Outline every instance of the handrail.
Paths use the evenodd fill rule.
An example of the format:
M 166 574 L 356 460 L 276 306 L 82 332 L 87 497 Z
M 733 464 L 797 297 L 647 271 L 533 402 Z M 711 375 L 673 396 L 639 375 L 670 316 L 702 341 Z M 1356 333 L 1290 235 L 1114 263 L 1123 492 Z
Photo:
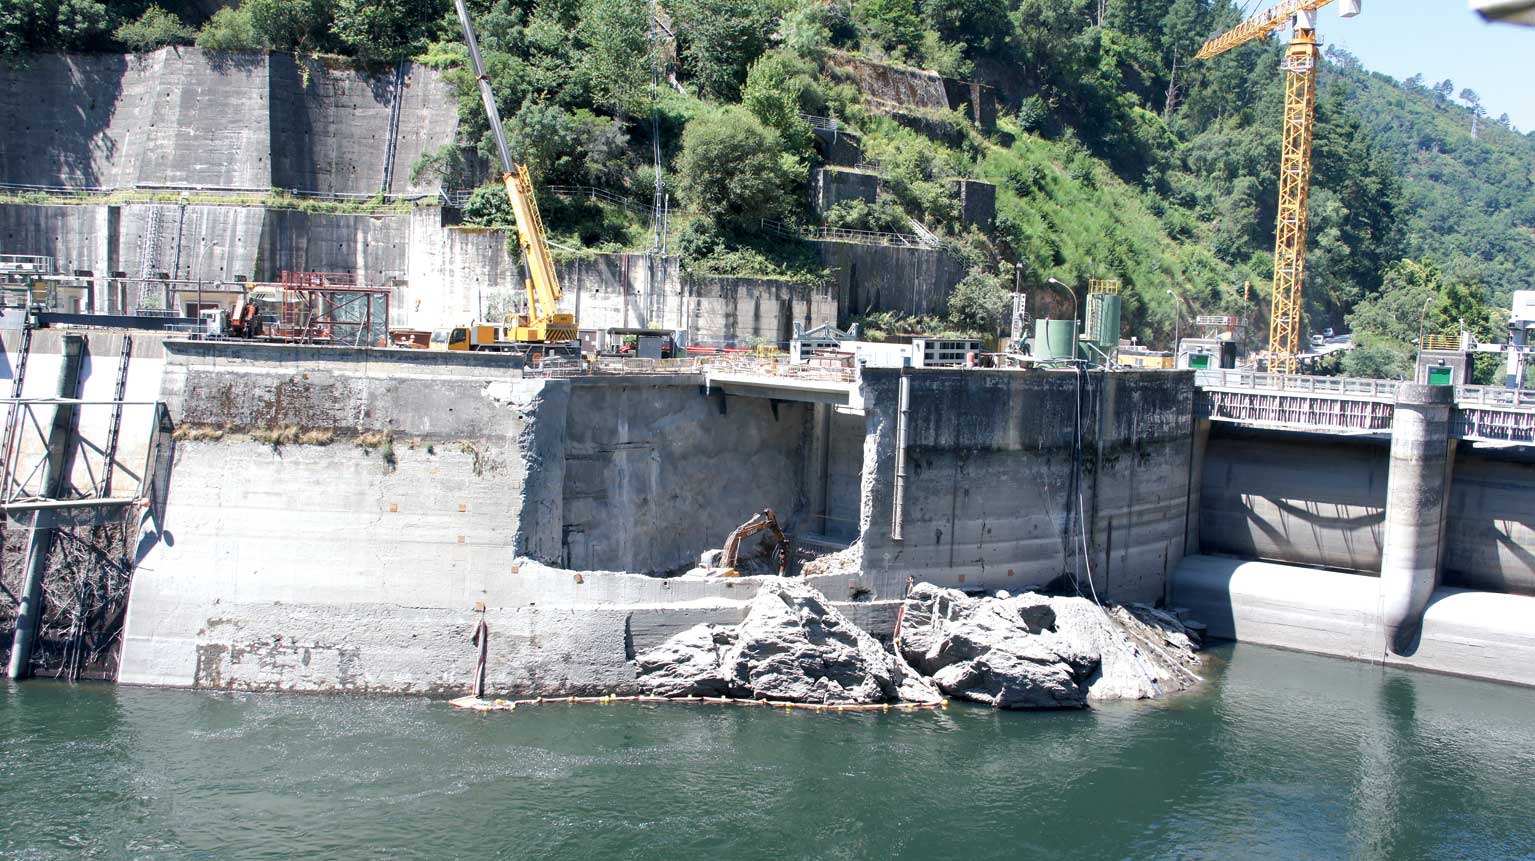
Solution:
M 1323 377 L 1304 375 L 1274 374 L 1232 369 L 1213 369 L 1195 371 L 1195 384 L 1202 388 L 1257 390 L 1314 395 L 1328 395 L 1395 402 L 1401 383 L 1397 381 L 1342 377 Z M 1535 390 L 1515 389 L 1499 386 L 1459 385 L 1454 387 L 1457 405 L 1524 410 L 1535 410 Z

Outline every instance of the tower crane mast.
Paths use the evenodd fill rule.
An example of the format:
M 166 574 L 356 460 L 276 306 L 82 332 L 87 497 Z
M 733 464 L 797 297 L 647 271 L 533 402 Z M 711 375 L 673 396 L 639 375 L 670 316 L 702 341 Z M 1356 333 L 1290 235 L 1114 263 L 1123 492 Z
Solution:
M 1245 43 L 1261 38 L 1293 21 L 1294 31 L 1281 65 L 1286 81 L 1275 245 L 1268 367 L 1271 372 L 1292 374 L 1297 371 L 1302 342 L 1302 303 L 1316 77 L 1319 53 L 1315 29 L 1315 12 L 1334 0 L 1285 0 L 1206 42 L 1194 57 L 1207 60 Z M 1340 0 L 1341 14 L 1349 18 L 1359 13 L 1359 0 Z

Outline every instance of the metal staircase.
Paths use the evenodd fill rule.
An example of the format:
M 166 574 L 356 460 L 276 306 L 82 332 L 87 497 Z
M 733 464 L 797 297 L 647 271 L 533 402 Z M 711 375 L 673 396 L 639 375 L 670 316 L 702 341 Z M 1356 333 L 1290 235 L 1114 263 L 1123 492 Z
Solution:
M 107 445 L 104 450 L 104 469 L 97 495 L 103 498 L 110 497 L 111 485 L 119 439 L 126 388 L 132 354 L 133 340 L 132 336 L 124 334 L 115 386 L 113 413 Z

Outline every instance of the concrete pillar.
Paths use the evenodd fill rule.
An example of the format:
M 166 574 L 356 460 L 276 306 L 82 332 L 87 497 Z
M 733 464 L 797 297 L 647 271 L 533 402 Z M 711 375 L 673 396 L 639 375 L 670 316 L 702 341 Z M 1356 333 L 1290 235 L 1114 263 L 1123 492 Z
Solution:
M 24 567 L 26 578 L 17 617 L 8 672 L 10 679 L 22 679 L 29 675 L 32 650 L 42 618 L 42 588 L 54 527 L 54 512 L 37 511 L 30 528 Z M 71 453 L 78 423 L 78 407 L 71 405 L 56 406 L 47 442 L 47 462 L 42 481 L 41 493 L 44 498 L 55 499 L 60 497 L 72 464 Z M 85 338 L 81 335 L 70 334 L 63 337 L 63 353 L 56 390 L 57 398 L 77 398 L 81 370 L 83 365 Z
M 806 459 L 805 493 L 809 511 L 811 531 L 824 535 L 832 534 L 827 520 L 828 508 L 831 427 L 833 409 L 829 404 L 813 404 L 809 414 L 809 447 Z
M 1381 617 L 1388 651 L 1399 656 L 1415 652 L 1425 610 L 1439 579 L 1444 530 L 1448 506 L 1454 442 L 1450 435 L 1450 422 L 1454 407 L 1454 387 L 1404 384 L 1399 388 L 1393 416 L 1384 546 L 1379 588 Z
M 1193 420 L 1191 444 L 1188 497 L 1185 519 L 1186 524 L 1184 550 L 1184 555 L 1197 555 L 1201 553 L 1199 525 L 1200 519 L 1201 495 L 1206 454 L 1212 427 L 1212 423 L 1210 419 L 1196 415 Z

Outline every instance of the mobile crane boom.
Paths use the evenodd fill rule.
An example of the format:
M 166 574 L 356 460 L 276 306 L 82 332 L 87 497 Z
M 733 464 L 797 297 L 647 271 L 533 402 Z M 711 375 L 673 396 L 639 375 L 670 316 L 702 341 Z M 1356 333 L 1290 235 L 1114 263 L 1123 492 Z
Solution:
M 507 143 L 491 85 L 486 73 L 468 9 L 464 0 L 455 0 L 456 10 L 462 26 L 473 70 L 495 142 L 502 169 L 502 180 L 515 215 L 519 244 L 528 275 L 524 284 L 528 300 L 528 314 L 516 315 L 508 335 L 513 341 L 540 343 L 574 341 L 579 336 L 574 315 L 557 311 L 562 293 L 549 250 L 530 177 L 525 166 L 514 161 Z

